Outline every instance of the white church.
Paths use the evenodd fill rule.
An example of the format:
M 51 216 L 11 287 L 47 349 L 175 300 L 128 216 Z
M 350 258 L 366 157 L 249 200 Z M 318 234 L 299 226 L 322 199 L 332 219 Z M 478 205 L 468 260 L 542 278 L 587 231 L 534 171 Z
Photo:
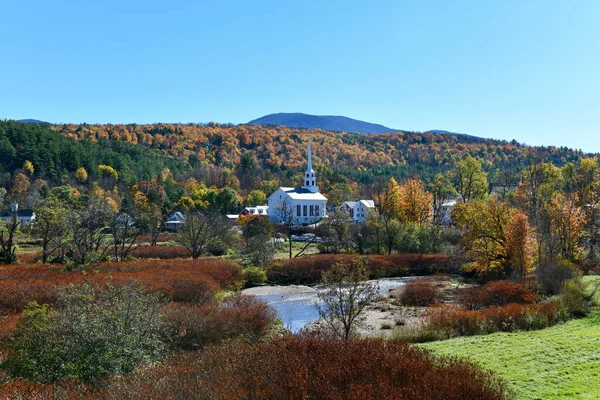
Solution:
M 308 165 L 303 180 L 304 185 L 300 188 L 280 187 L 268 198 L 268 215 L 273 222 L 278 223 L 283 222 L 283 217 L 297 225 L 308 224 L 314 223 L 326 216 L 326 208 L 327 198 L 320 193 L 316 181 L 315 172 L 312 167 L 312 160 L 310 134 L 309 133 L 308 144 Z

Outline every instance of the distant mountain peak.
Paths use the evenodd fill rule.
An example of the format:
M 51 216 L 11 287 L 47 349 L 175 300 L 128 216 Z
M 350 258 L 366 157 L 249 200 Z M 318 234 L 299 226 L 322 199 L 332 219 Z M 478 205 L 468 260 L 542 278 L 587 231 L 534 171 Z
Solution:
M 278 113 L 274 114 L 270 114 L 248 122 L 249 125 L 275 125 L 306 129 L 320 129 L 337 132 L 337 131 L 354 133 L 373 134 L 379 134 L 399 131 L 398 129 L 394 129 L 381 125 L 358 120 L 342 116 L 336 116 L 324 115 L 320 116 L 301 113 Z
M 15 121 L 18 122 L 27 123 L 31 123 L 40 124 L 45 122 L 40 120 L 34 119 L 23 119 Z

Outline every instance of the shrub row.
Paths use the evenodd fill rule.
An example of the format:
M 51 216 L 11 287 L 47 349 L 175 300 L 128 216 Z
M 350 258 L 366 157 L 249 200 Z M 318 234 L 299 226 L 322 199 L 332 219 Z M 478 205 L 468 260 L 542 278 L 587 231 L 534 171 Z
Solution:
M 167 259 L 190 258 L 190 253 L 184 246 L 166 245 L 153 246 L 145 245 L 141 245 L 132 249 L 130 255 L 136 258 L 153 259 Z M 36 251 L 34 252 L 19 252 L 17 255 L 18 262 L 22 264 L 33 264 L 42 261 L 42 251 Z M 108 254 L 112 255 L 112 250 L 109 249 Z M 53 254 L 51 257 L 56 255 L 58 254 Z
M 68 383 L 49 385 L 36 385 L 19 382 L 10 383 L 0 388 L 3 394 L 0 398 L 67 398 L 130 399 L 134 392 L 136 398 L 151 399 L 163 398 L 174 399 L 190 399 L 195 398 L 218 399 L 390 399 L 499 400 L 511 397 L 506 384 L 488 371 L 483 370 L 471 363 L 455 358 L 434 356 L 429 352 L 398 341 L 386 341 L 378 339 L 369 339 L 344 342 L 329 338 L 292 336 L 277 340 L 252 345 L 235 342 L 207 348 L 200 357 L 195 353 L 179 353 L 164 365 L 142 370 L 135 374 L 108 381 L 95 391 L 90 387 Z
M 368 265 L 368 273 L 370 278 L 396 277 L 414 275 L 427 275 L 437 273 L 460 273 L 460 264 L 458 259 L 449 255 L 437 254 L 393 254 L 389 255 L 367 255 Z M 269 281 L 279 284 L 315 284 L 321 281 L 322 273 L 330 269 L 334 262 L 340 259 L 347 263 L 351 262 L 359 255 L 351 254 L 344 255 L 316 255 L 282 260 L 278 260 L 270 265 L 267 269 Z
M 481 310 L 468 310 L 446 305 L 439 305 L 428 310 L 426 315 L 427 321 L 426 328 L 436 332 L 439 339 L 443 339 L 458 336 L 466 336 L 491 333 L 501 331 L 509 332 L 517 330 L 530 330 L 541 329 L 555 324 L 567 318 L 559 300 L 554 300 L 537 304 L 518 304 L 514 303 L 486 308 Z
M 525 304 L 533 303 L 537 300 L 537 296 L 533 291 L 523 284 L 511 282 L 504 280 L 493 281 L 479 287 L 463 289 L 459 292 L 458 301 L 465 307 L 472 310 L 493 306 L 499 306 L 512 303 Z
M 139 260 L 128 262 L 96 264 L 91 270 L 66 272 L 61 266 L 31 265 L 9 265 L 0 270 L 0 311 L 5 313 L 20 312 L 28 302 L 35 301 L 41 304 L 54 304 L 56 300 L 56 287 L 87 282 L 103 282 L 109 279 L 116 285 L 133 280 L 147 285 L 174 301 L 189 302 L 202 302 L 213 298 L 217 291 L 230 287 L 239 287 L 244 278 L 241 266 L 234 261 L 219 259 L 182 259 L 177 261 L 157 260 Z
M 131 255 L 136 258 L 155 259 L 165 259 L 188 258 L 190 257 L 190 253 L 185 247 L 181 246 L 150 246 L 142 245 L 144 246 L 139 246 L 132 250 Z

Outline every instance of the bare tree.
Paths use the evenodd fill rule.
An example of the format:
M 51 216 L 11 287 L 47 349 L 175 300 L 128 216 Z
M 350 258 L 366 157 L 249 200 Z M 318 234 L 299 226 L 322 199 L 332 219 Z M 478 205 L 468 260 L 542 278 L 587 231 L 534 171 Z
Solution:
M 117 261 L 122 260 L 128 256 L 133 247 L 136 243 L 139 236 L 147 232 L 150 224 L 149 216 L 134 210 L 129 210 L 129 212 L 123 210 L 120 212 L 114 212 L 109 216 L 108 225 L 112 238 L 112 243 L 114 254 L 114 259 Z
M 292 259 L 292 242 L 291 238 L 293 229 L 296 224 L 297 226 L 297 217 L 291 203 L 287 197 L 275 208 L 274 213 L 277 218 L 281 221 L 281 225 L 283 228 L 288 238 L 289 246 L 289 258 Z
M 327 241 L 326 245 L 332 247 L 334 253 L 339 253 L 351 246 L 352 242 L 349 235 L 349 230 L 352 223 L 352 219 L 346 211 L 336 210 L 328 214 L 328 217 L 322 225 L 322 231 Z
M 321 318 L 336 336 L 346 340 L 352 337 L 355 333 L 356 328 L 360 323 L 358 316 L 364 311 L 365 307 L 379 295 L 379 285 L 372 283 L 366 282 L 367 276 L 366 268 L 367 260 L 363 257 L 358 257 L 351 264 L 340 260 L 334 263 L 330 270 L 324 273 L 323 281 L 326 286 L 318 292 L 318 297 L 321 303 L 316 305 Z
M 67 208 L 58 200 L 52 198 L 41 201 L 35 209 L 36 218 L 32 225 L 32 234 L 42 240 L 42 250 L 43 262 L 46 263 L 50 254 L 54 253 L 58 249 L 62 247 L 67 233 Z
M 198 211 L 194 211 L 186 215 L 185 221 L 181 229 L 177 234 L 177 239 L 180 244 L 187 248 L 191 255 L 194 259 L 208 253 L 210 249 L 218 246 L 231 244 L 234 237 L 234 233 L 229 224 L 222 216 L 211 213 L 203 213 Z
M 113 211 L 109 203 L 103 197 L 97 197 L 89 200 L 85 209 L 79 213 L 73 210 L 68 213 L 67 221 L 70 232 L 66 242 L 71 251 L 74 253 L 74 261 L 79 264 L 83 265 L 103 259 L 108 251 L 109 247 L 109 243 L 106 239 L 105 231 L 108 226 L 109 217 Z

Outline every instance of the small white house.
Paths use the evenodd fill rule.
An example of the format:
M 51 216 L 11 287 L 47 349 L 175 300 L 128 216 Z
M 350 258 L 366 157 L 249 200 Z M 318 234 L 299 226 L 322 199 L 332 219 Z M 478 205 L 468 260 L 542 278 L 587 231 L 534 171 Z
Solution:
M 374 200 L 359 200 L 355 201 L 348 201 L 343 203 L 339 208 L 340 210 L 348 213 L 352 218 L 354 223 L 363 223 L 366 221 L 369 210 L 375 209 L 375 204 Z
M 254 206 L 252 207 L 247 207 L 242 210 L 239 214 L 239 216 L 247 215 L 251 214 L 252 215 L 267 216 L 268 214 L 268 206 Z
M 23 227 L 34 222 L 36 218 L 35 211 L 28 209 L 19 209 L 18 203 L 13 203 L 11 206 L 11 211 L 5 211 L 0 214 L 0 220 L 5 222 L 9 222 L 13 220 L 13 216 L 16 212 L 16 215 L 21 227 Z
M 185 217 L 181 212 L 177 211 L 171 215 L 165 224 L 167 230 L 171 231 L 172 232 L 178 232 L 181 228 L 183 225 L 185 221 Z

